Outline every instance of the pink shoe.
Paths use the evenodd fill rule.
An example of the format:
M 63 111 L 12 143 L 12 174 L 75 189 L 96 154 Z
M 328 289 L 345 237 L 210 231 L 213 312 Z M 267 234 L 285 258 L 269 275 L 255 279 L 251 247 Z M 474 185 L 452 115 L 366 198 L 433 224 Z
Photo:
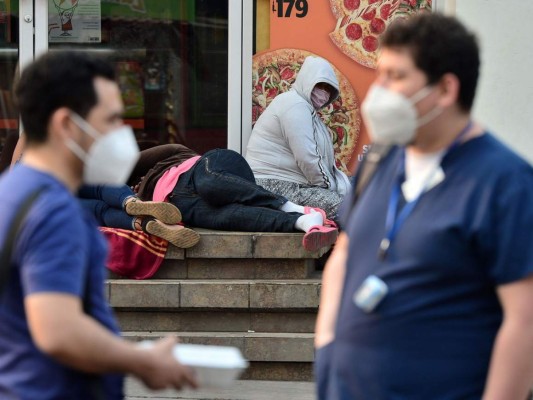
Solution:
M 325 211 L 320 208 L 316 207 L 310 207 L 304 206 L 304 213 L 306 214 L 310 214 L 313 210 L 321 214 L 323 218 L 324 223 L 323 221 L 324 226 L 330 226 L 328 227 L 338 228 L 337 224 L 333 221 L 328 219 L 327 218 Z
M 338 231 L 336 228 L 319 225 L 314 225 L 304 236 L 302 242 L 303 247 L 309 252 L 313 252 L 318 250 L 324 247 L 328 247 L 334 244 L 338 236 Z

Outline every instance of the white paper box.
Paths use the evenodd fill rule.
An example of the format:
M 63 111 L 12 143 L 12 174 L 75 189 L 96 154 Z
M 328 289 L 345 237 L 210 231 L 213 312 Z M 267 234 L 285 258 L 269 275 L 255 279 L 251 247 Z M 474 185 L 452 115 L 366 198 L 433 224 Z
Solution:
M 243 358 L 239 349 L 235 347 L 202 345 L 183 344 L 179 344 L 174 347 L 174 355 L 179 362 L 194 369 L 200 388 L 222 388 L 230 386 L 234 380 L 238 378 L 243 371 L 248 367 L 248 362 Z
M 243 358 L 239 349 L 235 347 L 206 345 L 178 344 L 173 349 L 173 356 L 182 364 L 192 368 L 194 371 L 200 388 L 225 388 L 230 386 L 248 366 L 248 362 Z M 153 346 L 154 342 L 150 340 L 145 340 L 136 344 L 141 348 L 147 349 Z

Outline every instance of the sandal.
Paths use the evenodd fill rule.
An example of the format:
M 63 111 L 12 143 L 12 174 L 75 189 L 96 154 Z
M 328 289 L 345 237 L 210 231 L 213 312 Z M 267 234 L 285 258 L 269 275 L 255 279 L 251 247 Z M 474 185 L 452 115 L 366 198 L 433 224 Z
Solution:
M 326 213 L 323 209 L 316 207 L 310 207 L 304 206 L 304 212 L 305 214 L 309 214 L 314 211 L 319 213 L 322 214 L 323 220 L 323 225 L 335 228 L 338 228 L 338 225 L 332 220 L 327 219 Z
M 166 240 L 175 246 L 181 248 L 189 248 L 197 244 L 200 239 L 200 235 L 193 230 L 180 225 L 169 225 L 150 217 L 148 218 L 144 218 L 141 225 L 142 227 L 142 231 L 148 234 L 153 235 Z
M 329 247 L 334 244 L 338 236 L 338 231 L 336 228 L 319 225 L 315 225 L 305 234 L 302 240 L 302 244 L 304 248 L 308 251 L 313 252 L 318 250 L 324 247 Z
M 176 224 L 182 221 L 182 217 L 181 212 L 177 207 L 170 203 L 165 202 L 143 201 L 137 198 L 133 198 L 125 204 L 124 208 L 127 214 L 134 216 L 150 216 L 166 224 Z

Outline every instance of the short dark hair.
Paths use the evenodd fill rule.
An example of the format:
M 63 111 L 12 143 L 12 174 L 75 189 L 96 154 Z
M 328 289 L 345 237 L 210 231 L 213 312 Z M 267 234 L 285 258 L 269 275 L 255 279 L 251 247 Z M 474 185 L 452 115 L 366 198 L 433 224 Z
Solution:
M 472 108 L 478 79 L 480 62 L 479 49 L 475 35 L 468 31 L 456 18 L 437 13 L 421 13 L 409 18 L 395 20 L 381 38 L 381 48 L 405 48 L 410 52 L 417 67 L 426 74 L 429 84 L 438 82 L 444 74 L 451 73 L 458 77 L 460 88 L 458 103 L 464 111 L 468 111 Z
M 94 78 L 99 77 L 114 81 L 115 73 L 112 65 L 100 58 L 90 56 L 84 53 L 71 51 L 48 52 L 25 68 L 15 89 L 16 101 L 21 117 L 23 127 L 28 142 L 41 143 L 46 141 L 48 133 L 47 128 L 51 116 L 58 108 L 67 107 L 85 118 L 91 109 L 97 104 L 98 100 L 94 85 Z

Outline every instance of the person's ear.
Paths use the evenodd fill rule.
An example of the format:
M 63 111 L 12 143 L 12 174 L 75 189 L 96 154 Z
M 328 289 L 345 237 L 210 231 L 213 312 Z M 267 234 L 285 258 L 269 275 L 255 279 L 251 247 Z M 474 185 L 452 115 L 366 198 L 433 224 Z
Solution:
M 451 106 L 457 103 L 459 99 L 460 85 L 459 80 L 455 74 L 447 73 L 443 75 L 438 84 L 439 91 L 440 95 L 439 100 L 439 106 L 446 108 Z
M 51 116 L 49 120 L 48 127 L 48 135 L 52 138 L 64 140 L 68 138 L 72 138 L 74 134 L 75 126 L 70 116 L 70 111 L 67 107 L 63 107 L 54 111 Z

